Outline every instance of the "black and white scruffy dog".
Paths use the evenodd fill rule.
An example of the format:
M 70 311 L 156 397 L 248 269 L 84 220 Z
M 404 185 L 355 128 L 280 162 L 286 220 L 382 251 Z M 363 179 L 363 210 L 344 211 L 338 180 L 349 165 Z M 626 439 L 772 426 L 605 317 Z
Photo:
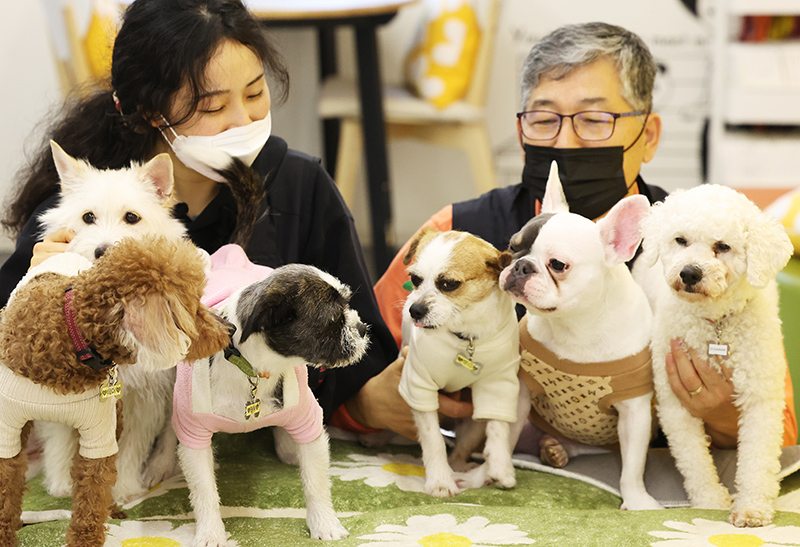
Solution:
M 215 477 L 211 440 L 214 432 L 246 432 L 269 426 L 281 426 L 275 430 L 277 452 L 283 462 L 299 464 L 307 506 L 307 523 L 312 539 L 340 539 L 349 535 L 334 512 L 330 495 L 328 437 L 322 425 L 322 411 L 308 385 L 306 364 L 328 368 L 345 366 L 360 360 L 368 346 L 367 327 L 361 321 L 357 312 L 349 307 L 351 290 L 334 277 L 312 266 L 293 264 L 272 270 L 249 262 L 239 246 L 229 245 L 214 253 L 204 303 L 214 307 L 237 328 L 229 348 L 208 359 L 179 364 L 174 397 L 173 426 L 180 441 L 178 454 L 189 488 L 197 526 L 194 544 L 206 547 L 227 545 Z

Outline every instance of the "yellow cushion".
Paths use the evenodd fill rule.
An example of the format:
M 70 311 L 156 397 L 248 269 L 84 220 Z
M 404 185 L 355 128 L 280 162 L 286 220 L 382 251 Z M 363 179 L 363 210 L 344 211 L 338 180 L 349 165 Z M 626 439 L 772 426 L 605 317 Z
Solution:
M 782 223 L 786 230 L 794 247 L 794 255 L 800 255 L 800 187 L 787 193 L 780 197 L 771 204 L 765 208 L 765 212 L 776 218 Z
M 429 2 L 429 14 L 418 41 L 409 53 L 405 62 L 405 74 L 412 91 L 440 109 L 464 97 L 468 89 L 480 39 L 480 33 L 475 10 L 468 0 L 440 0 L 436 2 Z
M 102 80 L 110 76 L 111 61 L 114 41 L 118 30 L 118 22 L 119 12 L 115 5 L 107 0 L 94 0 L 91 18 L 84 41 L 89 67 L 92 75 L 95 79 Z

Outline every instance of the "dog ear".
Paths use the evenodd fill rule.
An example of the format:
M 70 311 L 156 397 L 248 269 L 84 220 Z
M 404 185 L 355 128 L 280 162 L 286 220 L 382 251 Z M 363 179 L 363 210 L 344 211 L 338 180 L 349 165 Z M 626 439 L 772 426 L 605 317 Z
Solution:
M 657 262 L 659 258 L 659 248 L 662 237 L 661 233 L 663 229 L 665 215 L 663 202 L 656 202 L 650 208 L 650 213 L 642 220 L 642 253 L 636 262 L 642 261 L 642 263 L 653 267 Z
M 125 303 L 124 308 L 122 325 L 127 335 L 135 339 L 138 352 L 136 357 L 138 365 L 150 372 L 166 369 L 176 365 L 187 353 L 191 343 L 191 338 L 197 338 L 196 330 L 192 327 L 193 332 L 185 332 L 177 325 L 186 322 L 186 318 L 179 317 L 187 312 L 180 306 L 170 305 L 167 298 L 154 294 L 134 298 Z
M 634 256 L 642 239 L 642 221 L 650 214 L 650 205 L 648 199 L 642 195 L 633 195 L 622 199 L 613 206 L 604 217 L 597 222 L 604 248 L 606 263 L 610 266 L 629 261 Z
M 558 165 L 554 159 L 551 164 L 548 180 L 546 185 L 545 194 L 542 202 L 541 213 L 549 213 L 568 212 L 569 208 L 563 191 L 563 187 L 558 172 Z
M 508 266 L 509 266 L 513 259 L 512 253 L 508 251 L 504 251 L 499 253 L 491 259 L 486 261 L 486 265 L 491 269 L 497 271 L 499 276 L 500 272 Z
M 186 361 L 192 361 L 210 356 L 222 350 L 230 344 L 231 336 L 235 330 L 235 326 L 217 315 L 204 306 L 199 307 L 195 320 L 195 325 L 197 329 L 197 338 L 193 340 L 186 356 Z
M 60 181 L 60 186 L 63 193 L 68 193 L 77 186 L 74 182 L 82 179 L 88 167 L 86 163 L 72 157 L 63 150 L 55 141 L 51 140 L 50 145 L 56 169 L 58 173 Z
M 139 173 L 139 178 L 154 185 L 158 199 L 165 204 L 170 204 L 173 196 L 173 189 L 174 181 L 172 160 L 168 154 L 163 153 L 156 156 L 144 165 Z
M 430 226 L 423 226 L 417 233 L 411 241 L 408 249 L 403 258 L 403 263 L 406 267 L 411 263 L 413 259 L 431 239 L 442 232 Z
M 289 323 L 297 317 L 297 311 L 292 302 L 292 295 L 288 295 L 276 290 L 267 290 L 260 298 L 242 326 L 239 343 L 244 342 L 252 333 L 267 331 Z
M 755 288 L 764 288 L 787 263 L 793 253 L 793 245 L 783 225 L 776 219 L 758 210 L 753 213 L 746 223 L 745 246 L 745 253 L 747 262 L 746 273 L 748 282 Z

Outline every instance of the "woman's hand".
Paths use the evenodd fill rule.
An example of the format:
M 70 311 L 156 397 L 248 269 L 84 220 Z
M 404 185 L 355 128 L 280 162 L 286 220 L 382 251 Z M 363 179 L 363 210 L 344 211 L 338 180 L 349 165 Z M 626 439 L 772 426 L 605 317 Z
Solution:
M 666 368 L 672 390 L 686 409 L 694 416 L 703 420 L 708 434 L 711 438 L 714 445 L 719 448 L 735 448 L 737 443 L 739 412 L 732 400 L 734 389 L 730 377 L 730 370 L 724 365 L 724 361 L 719 360 L 721 372 L 711 366 L 707 358 L 700 356 L 694 349 L 684 350 L 679 340 L 671 340 L 671 352 L 666 355 Z
M 417 431 L 411 409 L 398 391 L 403 366 L 409 349 L 405 347 L 401 356 L 365 384 L 358 393 L 345 403 L 348 411 L 353 419 L 364 426 L 377 429 L 388 429 L 417 441 Z M 452 418 L 468 417 L 472 415 L 472 404 L 455 400 L 439 393 L 439 413 Z
M 74 232 L 67 228 L 62 228 L 46 235 L 42 241 L 35 244 L 33 248 L 33 254 L 30 264 L 30 268 L 40 264 L 49 257 L 65 252 L 68 244 L 75 236 Z

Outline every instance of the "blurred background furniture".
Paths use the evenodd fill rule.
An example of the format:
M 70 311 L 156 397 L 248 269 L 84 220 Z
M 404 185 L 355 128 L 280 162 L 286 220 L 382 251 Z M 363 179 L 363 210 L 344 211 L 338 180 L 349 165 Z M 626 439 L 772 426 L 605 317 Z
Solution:
M 335 73 L 335 54 L 332 30 L 337 26 L 348 25 L 353 27 L 355 34 L 358 77 L 358 86 L 351 89 L 352 96 L 360 122 L 360 130 L 369 137 L 364 141 L 363 149 L 366 156 L 370 216 L 372 233 L 374 271 L 377 276 L 385 270 L 394 254 L 393 246 L 387 241 L 387 229 L 391 222 L 391 209 L 383 103 L 381 93 L 381 82 L 377 38 L 377 28 L 389 22 L 403 6 L 410 4 L 417 0 L 294 0 L 290 2 L 278 0 L 246 0 L 247 7 L 268 26 L 312 26 L 318 29 L 322 76 Z M 326 140 L 335 140 L 335 132 L 329 125 L 326 134 Z
M 84 89 L 88 86 L 104 82 L 110 74 L 111 57 L 121 9 L 120 5 L 112 0 L 93 0 L 88 3 L 84 2 L 80 5 L 70 0 L 48 0 L 47 4 L 52 45 L 58 77 L 63 97 L 74 91 Z
M 485 110 L 500 3 L 499 0 L 490 0 L 483 23 L 479 47 L 468 90 L 464 98 L 440 110 L 429 102 L 401 86 L 388 86 L 383 89 L 384 107 L 388 138 L 392 139 L 407 138 L 421 139 L 432 144 L 461 148 L 467 153 L 478 194 L 483 193 L 497 186 L 486 119 Z M 338 77 L 329 77 L 321 88 L 318 112 L 323 119 L 340 119 L 341 127 L 334 177 L 346 202 L 352 204 L 357 178 L 361 165 L 364 140 L 361 124 L 358 96 L 355 92 L 356 82 Z

